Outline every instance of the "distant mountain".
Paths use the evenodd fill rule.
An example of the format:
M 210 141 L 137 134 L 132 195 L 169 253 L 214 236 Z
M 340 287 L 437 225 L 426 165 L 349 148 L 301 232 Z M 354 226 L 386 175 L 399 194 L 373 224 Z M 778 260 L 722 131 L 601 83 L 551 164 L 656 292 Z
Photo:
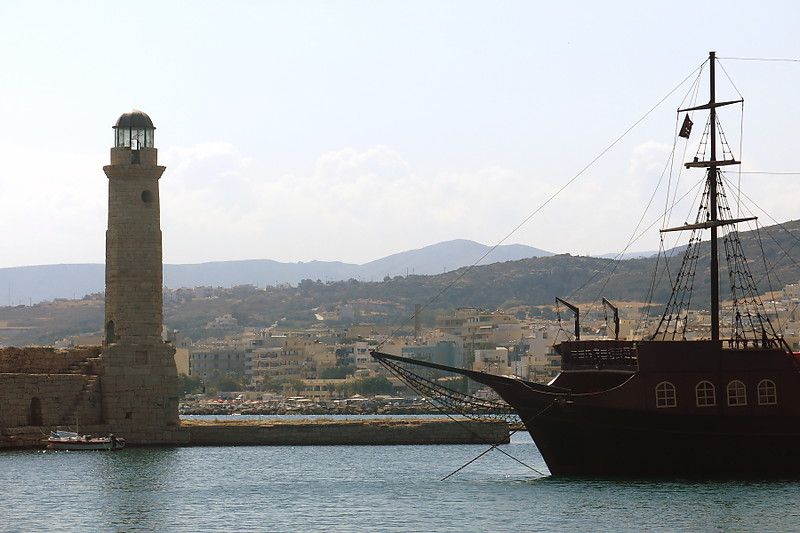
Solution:
M 610 253 L 599 255 L 593 256 L 591 257 L 596 257 L 610 259 L 619 259 L 623 260 L 632 259 L 646 258 L 653 257 L 659 253 L 656 251 L 645 251 L 643 252 L 626 252 L 622 254 L 616 253 Z
M 437 274 L 476 264 L 483 265 L 535 257 L 543 257 L 555 255 L 550 252 L 524 245 L 515 244 L 498 246 L 494 248 L 468 240 L 452 240 L 418 249 L 391 255 L 387 257 L 361 265 L 358 269 L 359 274 L 364 281 L 378 281 L 388 276 L 406 275 L 410 274 L 425 275 Z
M 88 294 L 104 291 L 104 284 L 105 268 L 104 264 L 58 264 L 4 268 L 0 269 L 0 305 L 29 305 L 44 301 L 50 301 L 58 298 L 69 299 L 79 299 Z
M 593 257 L 624 260 L 630 259 L 651 258 L 658 255 L 659 251 L 652 250 L 654 251 L 626 252 L 620 255 L 619 253 L 610 253 L 594 256 Z M 666 250 L 665 255 L 670 257 L 682 252 L 686 249 L 687 245 L 682 245 Z
M 210 286 L 228 287 L 242 285 L 261 286 L 287 284 L 295 285 L 303 279 L 330 281 L 346 280 L 354 276 L 355 271 L 360 266 L 338 262 L 313 261 L 309 262 L 285 263 L 263 259 L 261 260 L 246 260 L 211 262 L 198 264 L 164 265 L 164 284 L 170 288 Z
M 520 259 L 549 256 L 554 254 L 536 248 L 517 244 L 499 246 L 495 248 L 467 240 L 453 240 L 393 255 L 361 265 L 330 261 L 284 263 L 267 259 L 213 262 L 197 264 L 164 265 L 164 284 L 171 288 L 205 286 L 228 287 L 242 285 L 262 286 L 285 284 L 297 285 L 303 279 L 319 280 L 327 282 L 354 279 L 362 281 L 379 281 L 387 277 L 404 276 L 408 274 L 429 275 L 473 265 L 479 261 L 481 265 Z M 0 305 L 25 305 L 62 298 L 71 299 L 81 298 L 85 295 L 104 291 L 105 268 L 103 264 L 62 264 L 5 268 L 0 269 Z

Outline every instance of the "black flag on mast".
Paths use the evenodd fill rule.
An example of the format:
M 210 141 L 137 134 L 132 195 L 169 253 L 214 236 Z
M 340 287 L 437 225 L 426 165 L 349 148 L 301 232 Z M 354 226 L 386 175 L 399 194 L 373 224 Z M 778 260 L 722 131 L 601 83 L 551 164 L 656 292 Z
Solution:
M 679 132 L 679 137 L 688 139 L 689 138 L 693 123 L 687 114 L 685 117 L 684 121 Z

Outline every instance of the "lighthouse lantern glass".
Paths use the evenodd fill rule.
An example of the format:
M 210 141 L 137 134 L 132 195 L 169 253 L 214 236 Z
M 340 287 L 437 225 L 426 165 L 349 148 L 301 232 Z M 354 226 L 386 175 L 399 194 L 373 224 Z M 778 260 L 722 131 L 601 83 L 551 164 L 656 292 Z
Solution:
M 153 129 L 138 127 L 118 127 L 116 130 L 116 136 L 115 145 L 118 147 L 128 147 L 134 150 L 145 148 L 152 148 L 154 145 L 154 133 Z

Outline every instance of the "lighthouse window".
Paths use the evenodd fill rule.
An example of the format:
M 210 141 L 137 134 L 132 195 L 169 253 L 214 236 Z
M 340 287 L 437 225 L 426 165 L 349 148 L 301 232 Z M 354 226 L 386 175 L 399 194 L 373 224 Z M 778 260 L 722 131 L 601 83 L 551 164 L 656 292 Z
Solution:
M 141 129 L 132 129 L 130 135 L 130 147 L 134 150 L 138 150 L 144 146 L 145 131 Z
M 698 407 L 711 406 L 715 406 L 716 403 L 715 398 L 715 389 L 713 384 L 707 381 L 702 381 L 696 385 L 696 399 Z
M 148 204 L 153 202 L 153 193 L 149 190 L 143 190 L 141 194 L 141 198 L 143 202 Z
M 116 129 L 117 138 L 116 142 L 116 146 L 121 147 L 130 147 L 130 130 L 122 128 Z
M 656 408 L 668 408 L 676 406 L 676 390 L 674 385 L 669 382 L 661 382 L 656 387 Z
M 773 405 L 777 404 L 777 399 L 776 386 L 774 382 L 768 379 L 764 379 L 759 382 L 757 387 L 758 393 L 758 405 Z
M 727 387 L 727 398 L 728 406 L 742 406 L 747 405 L 746 390 L 744 383 L 738 380 L 734 380 L 729 383 Z

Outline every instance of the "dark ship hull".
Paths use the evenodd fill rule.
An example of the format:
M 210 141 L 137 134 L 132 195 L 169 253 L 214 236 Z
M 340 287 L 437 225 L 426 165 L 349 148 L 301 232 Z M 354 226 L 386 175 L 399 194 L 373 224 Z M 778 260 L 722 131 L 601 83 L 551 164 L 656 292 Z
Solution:
M 800 474 L 800 455 L 795 452 L 800 442 L 800 374 L 794 357 L 779 349 L 723 349 L 721 341 L 645 341 L 629 346 L 631 357 L 614 357 L 609 345 L 619 347 L 621 342 L 578 341 L 558 345 L 564 359 L 563 370 L 551 385 L 567 388 L 569 392 L 535 392 L 524 386 L 500 386 L 489 378 L 483 383 L 494 388 L 519 414 L 554 475 L 626 476 L 651 475 L 694 476 L 783 476 Z M 674 385 L 674 402 L 658 391 L 666 390 L 661 384 Z M 744 385 L 744 396 L 733 394 L 741 389 L 737 383 Z M 636 370 L 630 369 L 635 360 Z
M 718 341 L 578 341 L 559 344 L 564 360 L 561 374 L 548 385 L 375 353 L 376 358 L 388 358 L 462 374 L 495 390 L 518 414 L 554 476 L 617 477 L 658 476 L 685 477 L 797 477 L 800 473 L 800 396 L 800 376 L 795 358 L 782 350 L 770 348 L 724 349 Z M 673 396 L 658 393 L 667 382 L 675 387 Z M 744 384 L 744 397 L 733 393 L 730 384 Z M 698 384 L 704 392 L 698 397 Z

